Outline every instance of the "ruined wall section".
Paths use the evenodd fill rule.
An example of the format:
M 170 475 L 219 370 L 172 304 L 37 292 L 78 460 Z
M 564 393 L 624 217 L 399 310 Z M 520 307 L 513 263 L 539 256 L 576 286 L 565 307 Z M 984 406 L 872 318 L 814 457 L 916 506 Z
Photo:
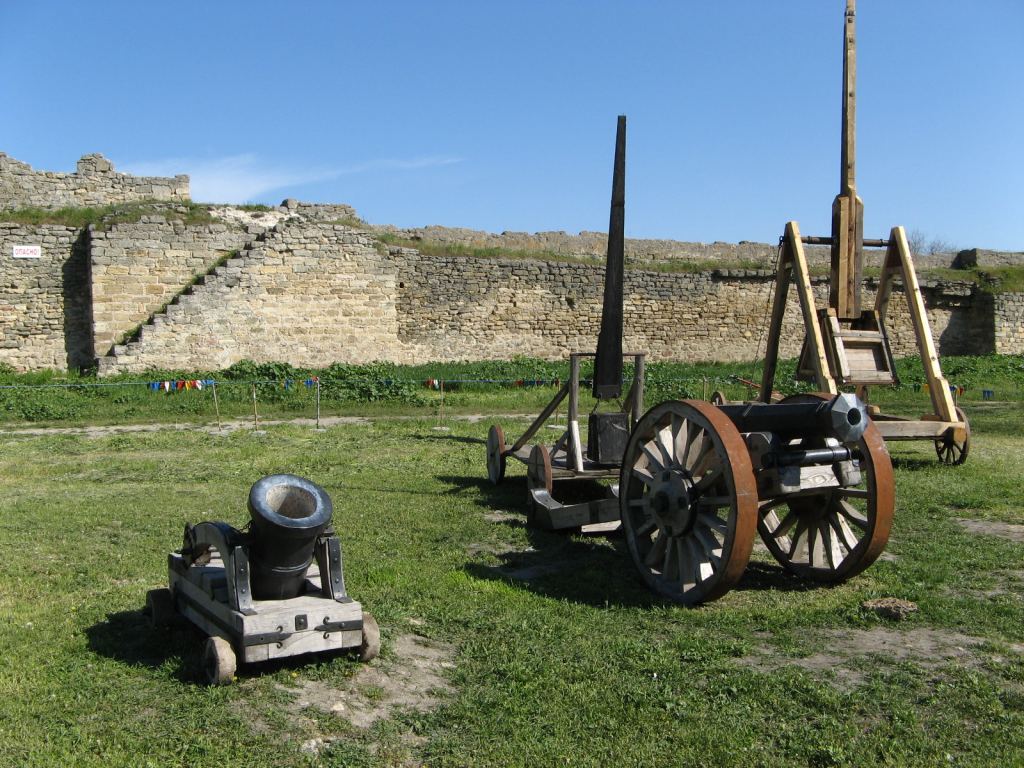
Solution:
M 402 350 L 394 299 L 398 280 L 395 265 L 368 235 L 341 225 L 288 224 L 267 232 L 264 239 L 214 270 L 209 278 L 143 327 L 137 341 L 115 347 L 113 354 L 100 359 L 100 373 L 139 372 L 154 368 L 218 370 L 245 358 L 260 362 L 285 361 L 301 366 L 322 366 L 335 361 L 364 362 L 399 358 Z
M 994 351 L 999 354 L 1024 354 L 1024 293 L 1004 293 L 993 296 L 994 334 Z
M 544 252 L 570 257 L 604 258 L 607 251 L 607 233 L 583 231 L 575 235 L 560 231 L 530 233 L 509 231 L 494 233 L 469 229 L 435 226 L 404 228 L 384 225 L 374 228 L 379 232 L 403 239 L 472 248 L 497 248 L 515 251 Z M 642 268 L 642 262 L 718 263 L 725 267 L 740 265 L 767 268 L 776 262 L 778 243 L 761 243 L 746 241 L 736 243 L 718 242 L 710 243 L 688 242 L 663 239 L 642 239 L 626 238 L 625 251 L 628 261 Z M 953 252 L 915 255 L 915 263 L 918 268 L 950 267 L 957 257 Z M 826 246 L 805 245 L 805 255 L 811 266 L 827 266 L 830 261 L 830 249 Z M 1024 255 L 985 251 L 989 260 L 1000 258 L 999 263 L 1024 264 Z M 883 249 L 865 249 L 865 264 L 869 267 L 880 267 L 884 256 Z M 784 223 L 780 221 L 780 235 Z
M 0 222 L 0 361 L 20 371 L 47 368 L 62 370 L 89 366 L 92 361 L 91 324 L 88 283 L 88 251 L 87 234 L 76 228 L 53 225 L 30 226 Z M 28 258 L 14 258 L 16 254 L 33 254 Z
M 58 209 L 69 207 L 97 206 L 142 200 L 185 201 L 189 199 L 189 178 L 186 174 L 173 177 L 140 177 L 116 172 L 111 162 L 99 154 L 84 155 L 78 162 L 75 174 L 36 171 L 30 166 L 0 152 L 0 210 L 14 210 L 24 208 Z
M 106 355 L 113 345 L 163 307 L 184 289 L 222 260 L 250 244 L 264 230 L 254 227 L 245 228 L 219 223 L 196 226 L 155 216 L 146 216 L 139 223 L 119 224 L 106 229 L 91 227 L 91 289 L 94 324 L 94 358 Z

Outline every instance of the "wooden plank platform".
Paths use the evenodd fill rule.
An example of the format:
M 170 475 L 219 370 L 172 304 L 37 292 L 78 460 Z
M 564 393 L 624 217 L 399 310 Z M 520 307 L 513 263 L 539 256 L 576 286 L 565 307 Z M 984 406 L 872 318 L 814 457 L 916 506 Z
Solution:
M 945 437 L 952 431 L 954 440 L 962 441 L 966 435 L 966 424 L 962 422 L 948 422 L 928 419 L 916 420 L 904 419 L 880 414 L 871 418 L 885 440 L 889 441 L 930 439 L 940 439 Z
M 552 478 L 556 480 L 565 479 L 598 479 L 618 477 L 621 469 L 617 466 L 609 466 L 599 465 L 584 456 L 582 471 L 569 466 L 567 452 L 560 450 L 551 456 Z M 510 455 L 524 464 L 528 464 L 529 456 L 533 446 L 525 446 Z

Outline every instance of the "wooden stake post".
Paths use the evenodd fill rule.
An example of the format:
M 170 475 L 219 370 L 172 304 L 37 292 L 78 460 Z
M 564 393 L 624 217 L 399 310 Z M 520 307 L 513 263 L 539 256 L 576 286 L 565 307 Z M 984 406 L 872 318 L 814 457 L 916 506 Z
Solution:
M 915 422 L 877 413 L 871 414 L 886 440 L 934 439 L 940 461 L 960 465 L 966 458 L 970 430 L 965 415 L 956 406 L 942 373 L 904 228 L 893 227 L 888 240 L 865 241 L 863 235 L 863 203 L 855 191 L 855 87 L 856 71 L 855 0 L 847 0 L 844 21 L 844 79 L 840 192 L 833 204 L 831 237 L 802 237 L 796 222 L 788 222 L 782 240 L 760 397 L 763 402 L 771 402 L 788 290 L 795 281 L 806 334 L 797 374 L 813 380 L 821 391 L 835 394 L 843 386 L 853 386 L 866 402 L 870 385 L 898 383 L 884 323 L 895 276 L 902 278 L 933 409 Z M 803 248 L 804 243 L 831 245 L 831 257 L 828 307 L 820 309 L 816 307 Z M 874 308 L 862 309 L 863 250 L 865 246 L 887 248 Z
M 499 425 L 491 425 L 487 443 L 488 476 L 492 483 L 500 483 L 504 476 L 506 459 L 510 456 L 526 464 L 532 522 L 546 529 L 561 529 L 618 524 L 617 484 L 596 500 L 564 504 L 554 499 L 552 493 L 555 480 L 617 478 L 626 439 L 640 417 L 643 406 L 644 354 L 622 352 L 624 259 L 625 155 L 625 116 L 619 116 L 617 127 L 601 330 L 596 353 L 573 353 L 569 359 L 569 378 L 549 404 L 510 448 L 506 448 L 503 431 Z M 589 417 L 588 447 L 584 448 L 581 436 L 579 402 L 581 360 L 590 357 L 595 358 L 592 390 L 597 402 L 616 401 L 614 412 L 597 413 L 596 407 Z M 530 442 L 566 397 L 568 401 L 566 429 L 551 447 Z M 634 372 L 631 386 L 621 404 L 623 360 L 633 358 Z

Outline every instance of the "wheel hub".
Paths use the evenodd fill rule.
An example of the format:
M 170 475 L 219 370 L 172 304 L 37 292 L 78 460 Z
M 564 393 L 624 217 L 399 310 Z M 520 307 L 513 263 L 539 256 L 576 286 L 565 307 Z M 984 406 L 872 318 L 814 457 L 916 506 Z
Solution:
M 669 536 L 676 536 L 687 532 L 692 528 L 697 507 L 691 505 L 690 490 L 693 484 L 688 474 L 679 470 L 665 470 L 656 476 L 648 497 L 649 508 L 658 524 Z

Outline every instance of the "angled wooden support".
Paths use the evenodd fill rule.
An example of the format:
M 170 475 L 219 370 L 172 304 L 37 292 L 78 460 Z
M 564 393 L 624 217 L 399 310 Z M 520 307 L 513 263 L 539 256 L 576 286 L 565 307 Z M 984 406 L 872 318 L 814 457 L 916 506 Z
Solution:
M 893 278 L 897 275 L 901 276 L 920 355 L 934 411 L 934 417 L 947 422 L 958 422 L 959 418 L 947 380 L 943 376 L 938 356 L 931 332 L 924 303 L 904 228 L 898 225 L 892 229 L 876 297 L 875 310 L 880 323 L 884 324 L 892 287 Z
M 786 226 L 776 278 L 765 363 L 759 399 L 766 403 L 770 402 L 778 361 L 782 327 L 790 282 L 795 280 L 805 328 L 809 355 L 818 389 L 831 394 L 838 394 L 838 388 L 829 364 L 810 279 L 809 272 L 798 225 L 795 221 L 789 221 Z

